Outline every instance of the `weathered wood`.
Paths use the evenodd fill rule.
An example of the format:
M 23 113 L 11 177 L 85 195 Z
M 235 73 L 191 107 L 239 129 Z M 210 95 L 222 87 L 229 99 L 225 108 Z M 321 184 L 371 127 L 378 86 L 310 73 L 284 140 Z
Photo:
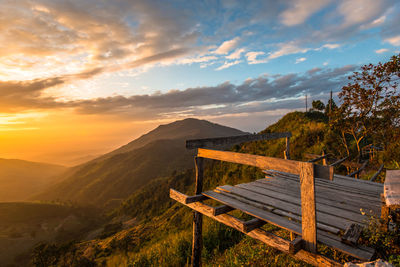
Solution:
M 214 208 L 214 210 L 213 215 L 216 216 L 218 215 L 227 213 L 235 209 L 231 207 L 226 205 L 221 205 L 219 206 Z
M 289 247 L 289 253 L 292 254 L 296 254 L 299 250 L 303 248 L 304 242 L 301 236 L 297 236 L 294 240 L 290 242 Z
M 361 225 L 357 224 L 351 224 L 346 230 L 344 234 L 341 238 L 342 242 L 352 245 L 356 245 L 363 229 L 363 228 Z
M 173 189 L 170 189 L 170 195 L 174 195 L 176 199 L 177 198 L 180 198 L 180 201 L 178 202 L 182 202 L 186 204 L 200 201 L 208 199 L 209 198 L 205 196 L 200 194 L 199 195 L 191 196 L 184 195 Z
M 340 164 L 349 158 L 349 156 L 346 157 L 341 159 L 340 159 L 329 165 L 331 166 L 335 166 Z
M 316 162 L 320 160 L 324 159 L 331 155 L 332 154 L 323 154 L 323 155 L 316 157 L 318 158 L 313 158 L 313 159 L 306 161 L 309 162 Z
M 246 142 L 264 140 L 270 140 L 282 138 L 286 138 L 291 137 L 291 132 L 285 132 L 283 133 L 276 133 L 258 134 L 254 134 L 235 136 L 215 138 L 198 139 L 188 140 L 186 142 L 186 148 L 189 149 L 199 148 L 206 147 L 221 146 L 229 144 L 241 143 Z
M 316 195 L 317 207 L 319 202 L 320 203 L 359 214 L 360 214 L 360 207 L 364 210 L 372 210 L 379 218 L 380 214 L 380 207 L 379 203 L 368 201 L 361 201 L 352 197 L 347 196 L 333 191 L 327 191 L 320 188 L 316 185 Z M 282 179 L 279 180 L 275 179 L 261 179 L 254 182 L 259 183 L 261 187 L 266 187 L 270 191 L 276 192 L 280 195 L 286 195 L 298 198 L 300 198 L 300 190 L 298 185 L 285 181 Z
M 361 184 L 356 184 L 358 183 L 353 184 L 346 181 L 328 181 L 323 179 L 315 178 L 315 184 L 322 188 L 331 189 L 337 191 L 340 193 L 348 193 L 354 196 L 356 193 L 358 198 L 360 197 L 372 200 L 377 200 L 381 191 L 380 187 L 372 187 L 367 185 Z M 299 176 L 287 173 L 278 172 L 276 171 L 272 171 L 279 174 L 279 176 L 285 179 L 293 180 L 295 182 L 299 182 Z M 265 173 L 271 172 L 270 170 Z M 364 181 L 362 180 L 356 180 L 359 181 Z M 318 164 L 314 166 L 319 166 Z M 355 180 L 357 179 L 352 179 Z
M 386 205 L 390 208 L 400 208 L 400 170 L 387 170 L 386 172 L 386 176 L 384 184 L 384 197 Z
M 277 209 L 293 213 L 297 215 L 301 215 L 300 196 L 297 198 L 283 194 L 281 194 L 262 188 L 256 187 L 252 183 L 248 184 L 241 184 L 234 187 L 226 185 L 226 186 L 217 187 L 217 189 L 224 190 L 245 198 L 249 200 L 267 205 L 270 205 Z M 318 220 L 321 224 L 334 226 L 338 230 L 337 228 L 344 230 L 349 223 L 363 221 L 364 217 L 356 213 L 342 210 L 338 208 L 329 206 L 323 204 L 317 203 L 316 206 L 319 215 Z
M 264 221 L 257 218 L 254 218 L 250 220 L 244 222 L 243 227 L 243 232 L 247 233 L 266 224 L 267 222 Z
M 352 247 L 346 244 L 341 243 L 339 239 L 320 230 L 318 234 L 321 243 L 335 248 L 343 252 L 362 260 L 369 260 L 372 256 L 374 252 L 363 248 L 363 249 Z M 212 216 L 214 208 L 200 202 L 196 202 L 185 205 L 201 213 L 240 231 L 243 222 L 227 214 L 222 214 L 218 216 Z M 289 253 L 289 241 L 265 231 L 262 229 L 258 228 L 246 234 L 251 237 L 259 240 L 286 253 Z M 313 258 L 329 262 L 329 259 L 320 255 L 310 253 L 303 250 L 301 250 L 295 254 L 295 257 L 311 264 L 318 266 L 318 261 L 313 259 Z M 301 226 L 297 223 L 292 222 L 292 231 L 301 236 Z M 175 200 L 179 202 L 179 198 Z
M 291 159 L 290 158 L 290 137 L 286 137 L 286 147 L 284 155 L 286 157 L 283 157 L 287 160 Z
M 300 168 L 300 180 L 301 196 L 302 230 L 302 238 L 304 241 L 304 246 L 305 250 L 316 253 L 317 237 L 317 228 L 315 196 L 314 173 L 314 164 L 310 163 L 301 163 Z
M 262 169 L 274 169 L 280 171 L 297 174 L 301 173 L 300 172 L 300 162 L 291 160 L 286 160 L 278 158 L 268 157 L 248 154 L 215 150 L 198 148 L 198 156 L 200 157 L 229 162 L 248 165 L 258 167 Z M 330 170 L 331 166 L 327 166 L 315 165 L 315 173 L 316 177 L 330 179 L 331 172 Z
M 364 161 L 359 169 L 347 175 L 347 176 L 352 177 L 353 177 L 361 172 L 367 165 L 369 161 L 367 160 L 365 161 Z
M 348 181 L 353 183 L 360 184 L 360 183 L 370 185 L 372 187 L 377 187 L 381 189 L 383 188 L 383 184 L 381 183 L 372 182 L 368 180 L 364 180 L 360 179 L 361 180 L 356 180 L 350 177 L 342 175 L 336 174 L 335 175 L 335 181 L 343 180 L 344 181 Z
M 381 164 L 378 170 L 370 179 L 371 182 L 372 180 L 372 182 L 376 180 L 376 179 L 382 171 L 384 167 L 384 164 Z
M 192 254 L 192 266 L 194 267 L 201 266 L 201 261 L 202 239 L 202 214 L 194 210 L 193 219 L 193 231 Z M 195 195 L 201 194 L 202 189 L 203 185 L 203 158 L 199 157 L 195 157 L 196 180 L 195 183 Z

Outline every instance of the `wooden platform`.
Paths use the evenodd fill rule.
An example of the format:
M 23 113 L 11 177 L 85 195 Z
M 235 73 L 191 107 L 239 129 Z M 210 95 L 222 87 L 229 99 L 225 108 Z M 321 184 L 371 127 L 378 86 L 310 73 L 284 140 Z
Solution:
M 202 214 L 240 231 L 296 258 L 316 266 L 341 266 L 338 262 L 328 258 L 318 252 L 317 243 L 326 245 L 363 261 L 369 261 L 374 255 L 374 249 L 363 246 L 357 243 L 363 228 L 368 222 L 371 215 L 378 219 L 381 215 L 381 197 L 384 185 L 377 183 L 334 174 L 334 167 L 315 164 L 311 162 L 305 162 L 289 160 L 289 143 L 290 134 L 284 133 L 280 135 L 268 135 L 259 136 L 253 135 L 242 137 L 238 141 L 245 140 L 274 139 L 282 137 L 286 138 L 285 159 L 276 158 L 225 151 L 201 148 L 210 143 L 223 144 L 236 138 L 220 138 L 200 140 L 191 140 L 186 143 L 188 148 L 199 148 L 195 157 L 196 177 L 195 196 L 188 196 L 170 188 L 170 197 L 194 210 L 192 258 L 192 266 L 201 266 Z M 258 167 L 266 173 L 265 178 L 248 183 L 233 185 L 221 185 L 210 191 L 203 191 L 203 158 L 205 158 Z M 267 223 L 272 224 L 291 232 L 291 238 L 294 234 L 298 236 L 289 240 L 266 231 L 261 227 Z M 238 210 L 251 216 L 250 220 L 244 221 L 228 213 L 233 210 Z M 212 199 L 221 204 L 214 207 L 202 202 L 207 199 Z
M 321 243 L 332 247 L 362 260 L 369 260 L 373 255 L 373 249 L 358 246 L 350 246 L 342 242 L 341 237 L 352 224 L 364 225 L 368 223 L 368 213 L 380 217 L 380 195 L 383 191 L 383 186 L 380 184 L 357 180 L 335 175 L 334 182 L 316 178 L 316 208 L 317 230 L 317 241 Z M 273 224 L 297 234 L 301 236 L 301 209 L 299 176 L 270 170 L 266 178 L 245 184 L 219 186 L 215 190 L 203 192 L 202 194 L 226 205 L 242 211 L 259 219 Z

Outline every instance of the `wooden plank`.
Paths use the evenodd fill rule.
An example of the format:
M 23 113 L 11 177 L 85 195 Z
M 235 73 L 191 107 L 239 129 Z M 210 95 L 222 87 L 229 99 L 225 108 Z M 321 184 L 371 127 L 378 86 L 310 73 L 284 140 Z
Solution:
M 193 231 L 192 254 L 192 267 L 201 267 L 201 261 L 202 239 L 202 214 L 194 210 L 193 215 Z M 201 193 L 203 185 L 203 158 L 199 157 L 195 157 L 195 168 L 196 172 L 195 191 L 196 196 Z
M 369 185 L 358 184 L 360 185 L 348 183 L 346 186 L 345 181 L 340 182 L 332 181 L 328 181 L 324 179 L 320 179 L 316 178 L 315 180 L 315 184 L 320 187 L 331 189 L 336 191 L 339 193 L 344 193 L 346 192 L 352 195 L 358 194 L 356 197 L 360 197 L 365 198 L 369 200 L 375 201 L 379 198 L 378 196 L 381 191 L 379 188 L 370 187 Z M 272 171 L 277 173 L 279 177 L 292 180 L 295 182 L 299 182 L 299 176 L 287 173 Z M 268 172 L 272 172 L 269 169 Z M 314 165 L 317 166 L 319 165 Z
M 336 166 L 340 164 L 345 161 L 345 160 L 349 158 L 349 156 L 346 157 L 341 159 L 340 159 L 329 165 L 332 166 Z
M 217 192 L 230 198 L 232 198 L 247 204 L 251 206 L 266 210 L 276 214 L 300 221 L 301 221 L 301 209 L 299 205 L 291 203 L 285 203 L 284 201 L 274 202 L 275 204 L 280 202 L 280 205 L 272 206 L 273 205 L 268 199 L 275 201 L 274 199 L 255 193 L 250 191 L 246 193 L 244 189 L 242 189 L 240 194 L 233 193 L 233 191 L 237 192 L 239 188 L 233 187 L 223 186 L 216 189 L 222 191 L 217 191 Z M 348 222 L 329 215 L 324 214 L 320 217 L 324 219 L 317 223 L 317 227 L 323 230 L 331 232 L 337 234 L 340 232 L 340 228 L 344 230 Z
M 257 218 L 253 218 L 253 219 L 247 221 L 243 223 L 243 232 L 247 233 L 266 224 L 267 222 L 264 221 Z
M 292 136 L 290 132 L 285 132 L 283 133 L 278 133 L 256 134 L 252 134 L 236 136 L 222 137 L 216 138 L 194 139 L 186 141 L 186 148 L 189 149 L 208 147 L 219 146 L 230 144 L 240 143 L 253 141 L 270 140 L 282 138 L 287 138 Z
M 215 220 L 225 224 L 237 230 L 241 231 L 244 229 L 243 224 L 244 222 L 232 216 L 227 214 L 222 214 L 215 217 L 212 212 L 213 208 L 210 206 L 203 203 L 198 202 L 186 204 L 180 201 L 182 198 L 175 198 L 175 195 L 169 196 L 182 204 L 183 204 L 191 208 L 196 211 L 201 213 Z M 286 253 L 290 252 L 289 251 L 289 241 L 286 240 L 271 233 L 269 233 L 262 229 L 257 228 L 247 233 L 244 233 L 251 237 L 259 240 Z
M 356 245 L 363 229 L 363 228 L 361 225 L 357 224 L 351 224 L 346 230 L 344 234 L 341 238 L 342 242 L 352 245 Z
M 301 215 L 300 198 L 295 198 L 284 194 L 280 194 L 255 187 L 251 184 L 241 184 L 234 187 L 228 186 L 223 186 L 216 188 L 219 189 L 224 190 L 246 198 L 254 202 L 258 202 L 267 205 L 273 206 L 274 208 Z M 364 219 L 364 217 L 353 212 L 344 212 L 337 208 L 333 207 L 327 207 L 317 203 L 317 209 L 319 216 L 317 221 L 325 225 L 330 225 L 340 229 L 346 229 L 347 225 L 354 222 L 359 222 L 360 219 Z
M 387 170 L 386 172 L 386 176 L 384 184 L 384 197 L 386 205 L 390 208 L 400 208 L 400 170 Z
M 324 159 L 331 155 L 332 154 L 323 154 L 323 155 L 316 157 L 318 158 L 313 158 L 313 159 L 306 161 L 309 162 L 316 162 L 320 160 Z
M 269 222 L 277 226 L 296 233 L 301 233 L 301 228 L 299 224 L 295 223 L 284 218 L 278 215 L 272 213 L 261 208 L 252 206 L 237 200 L 231 197 L 212 191 L 206 191 L 208 192 L 203 192 L 203 194 L 226 205 L 231 206 L 244 212 L 252 216 Z
M 315 197 L 314 170 L 314 164 L 310 163 L 301 163 L 300 168 L 300 178 L 301 200 L 302 227 L 302 238 L 304 241 L 304 246 L 305 250 L 316 253 L 317 245 L 317 230 L 316 207 Z
M 300 162 L 291 160 L 286 160 L 278 158 L 261 156 L 242 153 L 205 149 L 199 148 L 197 155 L 200 157 L 229 162 L 248 165 L 258 167 L 262 169 L 274 169 L 280 171 L 297 174 L 301 173 L 300 172 Z M 316 165 L 315 170 L 316 176 L 322 178 L 330 179 L 332 174 L 330 166 L 326 166 Z
M 252 206 L 222 195 L 212 191 L 202 193 L 224 204 L 229 205 L 238 209 L 250 215 L 269 222 L 270 223 L 277 226 L 300 235 L 301 235 L 302 228 L 300 224 L 293 221 L 290 221 L 280 216 L 259 208 L 253 207 Z M 341 243 L 340 239 L 322 230 L 318 230 L 318 240 L 322 243 L 326 245 L 330 246 L 350 255 L 363 260 L 369 260 L 372 256 L 370 252 Z M 196 202 L 195 204 L 200 202 Z
M 286 137 L 286 147 L 284 155 L 286 157 L 283 157 L 287 160 L 291 159 L 290 158 L 290 137 Z
M 227 213 L 235 209 L 226 205 L 221 205 L 219 206 L 214 208 L 213 216 L 214 214 L 214 216 L 218 216 L 218 215 Z
M 191 196 L 183 195 L 177 191 L 173 189 L 170 189 L 170 195 L 174 195 L 176 199 L 177 198 L 181 198 L 179 202 L 182 202 L 186 204 L 208 199 L 209 198 L 205 196 L 200 194 L 199 195 Z
M 360 168 L 357 170 L 347 175 L 347 176 L 352 177 L 353 177 L 361 172 L 367 165 L 369 161 L 367 160 L 365 161 L 364 161 Z
M 380 210 L 380 205 L 376 204 L 372 202 L 361 201 L 344 195 L 339 195 L 335 192 L 331 192 L 322 190 L 316 186 L 316 192 L 317 210 L 319 202 L 320 203 L 352 212 L 360 215 L 360 207 L 364 210 L 372 210 L 379 218 Z M 269 179 L 262 179 L 254 182 L 262 184 L 259 186 L 268 188 L 268 190 L 273 191 L 282 195 L 286 195 L 294 197 L 300 198 L 300 191 L 299 187 L 281 180 L 281 181 Z
M 384 168 L 384 164 L 381 164 L 378 170 L 370 179 L 371 182 L 372 180 L 372 182 L 376 180 L 376 179 L 379 175 L 383 169 Z
M 277 236 L 262 229 L 258 228 L 246 234 L 251 237 L 259 240 L 273 247 L 286 253 L 289 253 L 289 241 Z M 196 203 L 185 204 L 190 208 L 227 225 L 240 231 L 240 226 L 243 222 L 227 214 L 222 214 L 218 216 L 213 216 L 212 209 L 214 208 L 200 202 L 194 202 Z M 371 255 L 371 251 L 368 251 L 352 247 L 335 240 L 335 237 L 331 235 L 326 235 L 326 232 L 319 231 L 318 234 L 322 239 L 321 243 L 333 247 L 339 243 L 339 250 L 350 255 L 363 260 L 370 260 L 367 257 Z M 323 256 L 315 254 L 302 250 L 301 250 L 293 256 L 316 266 L 321 262 L 329 263 L 331 260 Z M 297 231 L 293 231 L 297 234 L 301 235 L 301 227 L 297 224 Z M 179 202 L 179 198 L 174 200 Z M 174 199 L 173 196 L 170 197 Z
M 297 236 L 294 240 L 290 242 L 289 247 L 289 253 L 292 254 L 296 254 L 299 250 L 303 248 L 304 242 L 301 236 Z
M 343 180 L 355 183 L 360 184 L 360 183 L 381 188 L 383 188 L 383 184 L 381 183 L 373 182 L 366 180 L 364 180 L 360 179 L 356 180 L 350 177 L 342 175 L 336 174 L 334 175 L 335 181 L 339 180 Z

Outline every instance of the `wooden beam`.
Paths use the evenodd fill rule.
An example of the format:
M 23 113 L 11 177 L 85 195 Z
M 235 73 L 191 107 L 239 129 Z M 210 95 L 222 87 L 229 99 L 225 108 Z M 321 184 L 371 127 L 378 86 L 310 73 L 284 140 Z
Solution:
M 295 254 L 300 250 L 302 249 L 304 244 L 304 240 L 300 237 L 302 236 L 297 236 L 294 240 L 290 242 L 289 247 L 289 253 L 291 254 Z
M 221 146 L 231 144 L 247 142 L 252 141 L 267 140 L 271 140 L 280 138 L 291 137 L 291 132 L 286 132 L 282 133 L 277 133 L 257 134 L 253 134 L 236 136 L 224 137 L 214 138 L 198 139 L 186 140 L 186 148 L 189 149 L 199 148 L 206 147 Z
M 335 166 L 340 164 L 349 158 L 349 156 L 346 157 L 341 159 L 340 159 L 335 162 L 329 165 L 331 166 Z
M 284 157 L 287 161 L 288 160 L 290 159 L 290 137 L 286 137 L 286 147 L 284 155 Z
M 175 199 L 173 195 L 172 198 L 196 211 L 201 213 L 215 220 L 233 228 L 244 233 L 252 238 L 256 239 L 268 245 L 285 253 L 289 254 L 290 241 L 259 228 L 257 228 L 247 233 L 243 232 L 241 228 L 242 221 L 230 215 L 226 214 L 222 214 L 218 216 L 214 216 L 211 211 L 214 208 L 202 203 L 198 202 L 187 204 L 180 202 L 180 198 Z M 333 260 L 321 255 L 317 254 L 313 254 L 307 251 L 300 249 L 296 254 L 292 255 L 293 257 L 315 266 L 331 266 L 338 267 L 343 265 Z
M 400 208 L 400 170 L 387 170 L 386 172 L 386 176 L 384 184 L 384 199 L 387 207 L 395 209 Z
M 248 221 L 244 222 L 243 227 L 243 232 L 247 233 L 266 224 L 267 222 L 264 221 L 257 218 L 254 218 Z
M 185 195 L 184 195 L 173 189 L 170 189 L 170 195 L 174 195 L 176 199 L 177 198 L 180 198 L 180 202 L 187 204 L 204 200 L 208 199 L 209 198 L 205 196 L 200 194 L 200 195 L 189 196 Z
M 361 225 L 357 224 L 351 224 L 346 230 L 344 234 L 341 238 L 342 242 L 352 245 L 356 245 L 363 229 L 363 228 Z
M 365 161 L 364 161 L 360 168 L 358 170 L 351 173 L 346 176 L 353 177 L 358 174 L 367 166 L 368 162 L 368 160 L 367 160 Z
M 323 155 L 322 155 L 316 158 L 312 159 L 306 162 L 317 162 L 318 161 L 326 158 L 330 155 L 332 154 L 325 154 Z
M 378 170 L 370 179 L 370 181 L 375 181 L 376 179 L 379 175 L 383 169 L 384 168 L 384 164 L 381 164 L 381 165 Z
M 303 162 L 305 163 L 301 163 L 300 178 L 301 200 L 302 226 L 302 238 L 304 241 L 304 248 L 312 253 L 316 253 L 317 236 L 316 213 L 315 195 L 314 172 L 314 163 L 307 163 Z
M 234 163 L 243 164 L 253 166 L 263 169 L 272 169 L 289 173 L 296 174 L 300 174 L 300 163 L 302 162 L 291 160 L 286 160 L 278 158 L 262 156 L 255 155 L 249 154 L 215 150 L 199 148 L 197 155 L 200 157 L 229 162 Z M 315 173 L 316 177 L 333 180 L 333 174 L 332 167 L 329 166 L 315 165 Z
M 234 210 L 234 208 L 226 205 L 221 205 L 219 206 L 214 208 L 213 216 L 214 214 L 214 216 L 218 216 L 218 215 L 227 213 L 233 210 Z
M 201 267 L 201 261 L 202 239 L 202 214 L 194 210 L 193 217 L 193 232 L 192 255 L 192 267 Z M 203 157 L 195 157 L 196 180 L 195 185 L 195 195 L 201 194 L 202 189 L 203 185 Z

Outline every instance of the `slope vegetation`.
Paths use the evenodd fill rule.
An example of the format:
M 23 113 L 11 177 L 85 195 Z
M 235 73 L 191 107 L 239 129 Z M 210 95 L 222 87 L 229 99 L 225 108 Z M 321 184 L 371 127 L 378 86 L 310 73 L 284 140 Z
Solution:
M 63 181 L 33 198 L 40 200 L 71 200 L 79 203 L 110 207 L 114 206 L 152 180 L 159 177 L 166 176 L 175 171 L 180 171 L 193 167 L 193 151 L 185 149 L 185 139 L 194 138 L 228 136 L 245 134 L 241 131 L 206 121 L 194 119 L 186 119 L 169 124 L 160 126 L 147 134 L 112 152 L 80 166 L 76 167 L 64 177 Z
M 49 164 L 13 159 L 0 159 L 0 202 L 9 201 L 23 201 L 43 190 L 47 187 L 57 182 L 60 175 L 68 168 L 58 165 Z

